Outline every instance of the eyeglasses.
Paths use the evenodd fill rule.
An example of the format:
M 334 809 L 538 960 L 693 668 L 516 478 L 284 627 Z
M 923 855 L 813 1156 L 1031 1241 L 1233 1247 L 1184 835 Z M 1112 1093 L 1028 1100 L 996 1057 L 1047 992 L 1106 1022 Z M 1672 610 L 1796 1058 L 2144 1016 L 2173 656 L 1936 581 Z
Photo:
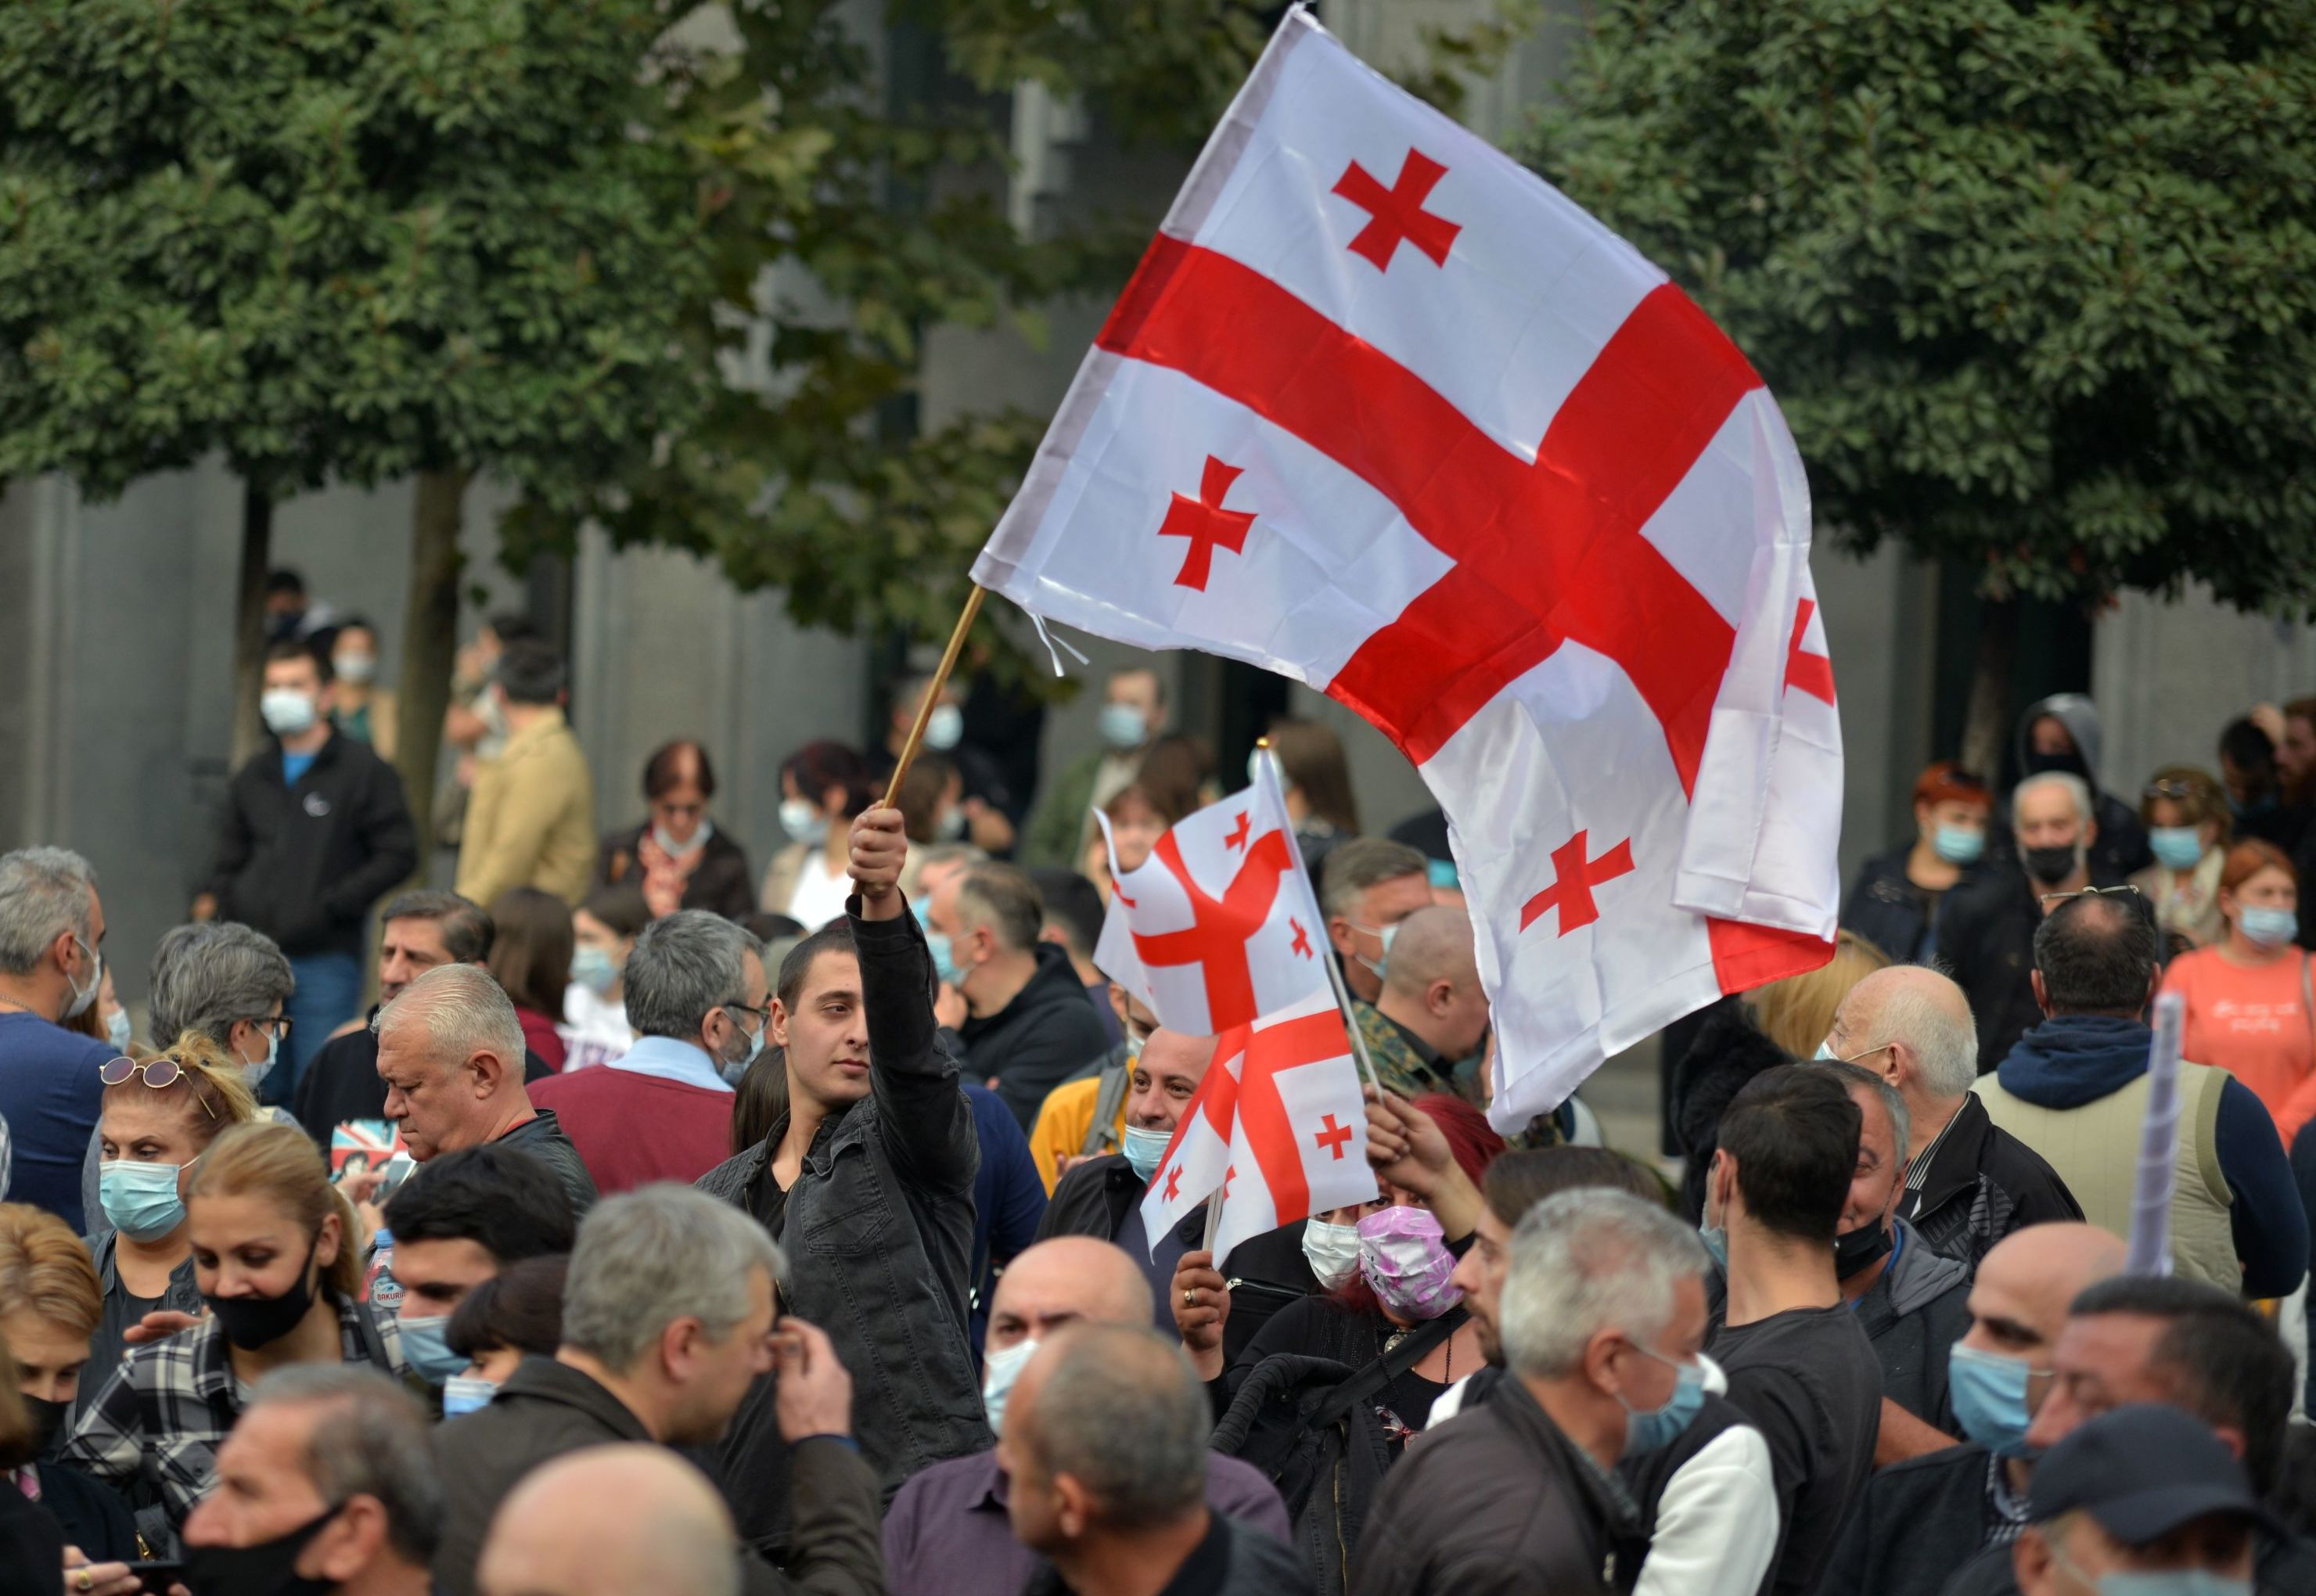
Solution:
M 98 1073 L 101 1083 L 108 1087 L 124 1084 L 133 1078 L 139 1079 L 147 1089 L 165 1090 L 183 1080 L 194 1085 L 191 1074 L 174 1057 L 165 1055 L 150 1060 L 139 1061 L 125 1056 L 117 1057 L 101 1067 Z M 217 1111 L 208 1101 L 206 1093 L 195 1091 L 195 1098 L 213 1119 Z
M 2067 899 L 2133 899 L 2133 907 L 2147 914 L 2147 894 L 2135 887 L 2083 887 L 2078 892 L 2047 892 L 2035 900 L 2036 904 L 2066 904 Z
M 768 1024 L 771 1004 L 769 1001 L 763 1005 L 750 1005 L 735 1000 L 719 1005 L 728 1010 L 747 1013 L 758 1019 L 760 1026 Z
M 2143 789 L 2142 796 L 2147 798 L 2175 800 L 2191 799 L 2200 796 L 2196 785 L 2187 780 L 2174 779 L 2151 781 Z
M 270 1030 L 273 1035 L 286 1040 L 290 1033 L 293 1024 L 293 1018 L 286 1014 L 252 1018 L 247 1023 Z

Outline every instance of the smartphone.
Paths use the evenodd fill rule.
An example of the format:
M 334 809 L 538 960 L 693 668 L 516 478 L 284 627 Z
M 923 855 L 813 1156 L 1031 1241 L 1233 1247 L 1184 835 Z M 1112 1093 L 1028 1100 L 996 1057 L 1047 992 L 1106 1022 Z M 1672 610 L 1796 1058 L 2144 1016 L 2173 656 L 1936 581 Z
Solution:
M 151 1596 L 166 1596 L 172 1586 L 183 1581 L 185 1565 L 175 1561 L 143 1561 L 128 1563 L 127 1569 L 140 1581 L 140 1590 Z
M 372 1202 L 382 1207 L 385 1202 L 414 1170 L 415 1161 L 406 1150 L 395 1153 L 381 1168 L 381 1181 L 371 1199 Z

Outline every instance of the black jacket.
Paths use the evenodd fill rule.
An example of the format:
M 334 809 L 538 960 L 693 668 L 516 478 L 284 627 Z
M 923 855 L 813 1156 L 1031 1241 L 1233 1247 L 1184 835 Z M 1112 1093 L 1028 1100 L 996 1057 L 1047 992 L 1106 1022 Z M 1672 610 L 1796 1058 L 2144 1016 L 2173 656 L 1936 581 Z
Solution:
M 1964 1445 L 1892 1464 L 1874 1475 L 1820 1576 L 1821 1596 L 1870 1592 L 1876 1596 L 1937 1596 L 1955 1573 L 1987 1546 L 2000 1520 L 1987 1493 L 1991 1458 L 1984 1447 Z
M 1896 1222 L 1902 1240 L 1896 1255 L 1856 1305 L 1857 1316 L 1882 1367 L 1884 1396 L 1931 1427 L 1956 1434 L 1947 1395 L 1948 1356 L 1953 1343 L 1968 1330 L 1971 1319 L 1967 1306 L 1972 1270 L 1927 1246 L 1902 1219 Z
M 1507 1380 L 1483 1407 L 1415 1438 L 1385 1482 L 1355 1557 L 1352 1590 L 1366 1596 L 1492 1596 L 1545 1592 L 1562 1596 L 1629 1590 L 1639 1565 L 1637 1513 L 1628 1493 L 1563 1435 L 1523 1385 Z
M 1208 1532 L 1158 1596 L 1308 1596 L 1314 1587 L 1308 1572 L 1291 1551 L 1251 1524 L 1221 1513 L 1210 1513 Z M 1041 1567 L 1025 1588 L 1024 1596 L 1068 1596 L 1071 1587 L 1049 1564 Z
M 931 1016 L 931 960 L 915 916 L 862 922 L 855 898 L 849 919 L 859 957 L 871 1067 L 871 1093 L 821 1125 L 781 1211 L 781 1236 L 794 1267 L 782 1287 L 783 1309 L 824 1328 L 855 1383 L 854 1434 L 888 1502 L 910 1476 L 931 1463 L 987 1449 L 992 1443 L 968 1343 L 967 1324 L 978 1137 L 956 1061 L 943 1046 Z M 722 1446 L 718 1467 L 743 1538 L 771 1552 L 787 1542 L 787 1446 L 778 1433 L 771 1380 L 753 1388 Z M 758 1146 L 708 1172 L 698 1189 L 753 1212 L 752 1192 L 788 1128 L 785 1113 Z
M 1054 944 L 1041 943 L 1034 950 L 1037 967 L 1029 981 L 1003 1009 L 984 1018 L 968 1018 L 958 1032 L 965 1047 L 967 1067 L 975 1079 L 995 1079 L 997 1092 L 1027 1132 L 1031 1128 L 1048 1092 L 1107 1052 L 1109 1043 L 1084 985 L 1079 980 L 1064 950 Z
M 2278 1536 L 2266 1529 L 2254 1529 L 2255 1559 L 2253 1586 L 2255 1596 L 2306 1596 L 2316 1588 L 2316 1546 L 2299 1538 Z M 1967 1564 L 1941 1589 L 1944 1596 L 2019 1596 L 2009 1545 L 1986 1549 Z
M 218 919 L 244 923 L 268 935 L 290 956 L 325 952 L 361 953 L 370 909 L 379 897 L 412 874 L 419 861 L 414 830 L 398 775 L 369 745 L 333 731 L 293 790 L 284 783 L 281 749 L 277 743 L 245 763 L 230 782 L 220 829 L 218 849 L 207 889 L 216 896 Z
M 1900 1212 L 1931 1249 L 1961 1262 L 1973 1270 L 1994 1244 L 2016 1230 L 2038 1223 L 2082 1220 L 2082 1209 L 2054 1170 L 2029 1146 L 1993 1123 L 1978 1094 L 1970 1092 L 1930 1154 L 1930 1162 L 1919 1193 L 1901 1199 Z
M 66 1545 L 78 1547 L 93 1563 L 136 1560 L 139 1556 L 134 1520 L 124 1501 L 111 1487 L 75 1467 L 43 1460 L 38 1465 L 37 1474 L 41 1492 L 40 1505 L 61 1529 Z
M 545 1462 L 589 1447 L 653 1440 L 643 1422 L 595 1378 L 551 1359 L 527 1356 L 485 1408 L 445 1422 L 435 1433 L 435 1453 L 444 1499 L 444 1518 L 433 1572 L 441 1588 L 455 1596 L 472 1596 L 478 1558 L 495 1510 L 522 1477 Z M 794 1551 L 784 1574 L 753 1556 L 743 1558 L 743 1589 L 753 1596 L 806 1591 L 847 1596 L 883 1596 L 878 1497 L 874 1480 L 854 1450 L 835 1438 L 816 1437 L 795 1448 Z
M 1232 1301 L 1223 1343 L 1226 1366 L 1236 1363 L 1259 1332 L 1279 1309 L 1320 1290 L 1302 1248 L 1305 1221 L 1299 1220 L 1241 1243 L 1225 1261 Z M 1035 1238 L 1039 1241 L 1060 1235 L 1087 1235 L 1114 1242 L 1147 1188 L 1121 1155 L 1103 1155 L 1075 1166 L 1056 1185 Z M 1200 1246 L 1205 1220 L 1203 1208 L 1186 1217 L 1177 1233 L 1188 1251 Z
M 1950 898 L 1941 915 L 1940 956 L 1968 999 L 1978 1031 L 1980 1074 L 1996 1069 L 2020 1036 L 2041 1021 L 2042 1015 L 2032 992 L 2033 938 L 2043 919 L 2039 900 L 2041 890 L 2017 863 L 2007 860 L 1991 866 Z M 2115 886 L 2122 883 L 2094 853 L 2089 870 L 2093 886 Z
M 703 856 L 689 876 L 679 905 L 681 909 L 703 909 L 736 921 L 744 919 L 756 911 L 756 888 L 744 847 L 720 829 L 712 832 L 703 845 Z M 601 837 L 595 880 L 600 887 L 633 881 L 640 890 L 643 872 L 638 855 L 639 841 L 651 825 L 648 821 Z
M 1908 842 L 1866 860 L 1840 910 L 1840 927 L 1870 941 L 1897 962 L 1923 962 L 1939 945 L 1929 939 L 1935 927 L 1940 932 L 1944 905 L 1970 884 L 1973 873 L 1966 869 L 1952 889 L 1935 895 L 1912 883 L 1906 871 L 1912 844 Z
M 599 1192 L 575 1146 L 561 1129 L 556 1114 L 549 1109 L 536 1109 L 532 1117 L 495 1138 L 501 1146 L 520 1150 L 538 1159 L 553 1171 L 571 1201 L 575 1217 L 583 1219 L 597 1200 Z
M 385 1116 L 386 1089 L 377 1072 L 378 1046 L 375 1035 L 367 1025 L 325 1043 L 308 1062 L 293 1099 L 292 1111 L 298 1123 L 326 1154 L 333 1131 L 340 1124 L 357 1119 L 382 1119 Z M 554 1074 L 538 1056 L 526 1049 L 524 1079 L 527 1085 Z M 368 1018 L 374 1020 L 378 1011 L 374 1006 Z

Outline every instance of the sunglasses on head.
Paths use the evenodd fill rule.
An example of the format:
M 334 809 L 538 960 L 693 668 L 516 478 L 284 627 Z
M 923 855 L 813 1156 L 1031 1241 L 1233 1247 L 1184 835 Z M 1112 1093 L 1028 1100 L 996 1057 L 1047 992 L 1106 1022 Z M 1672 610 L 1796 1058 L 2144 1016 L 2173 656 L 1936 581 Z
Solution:
M 98 1071 L 101 1083 L 108 1087 L 124 1084 L 133 1078 L 139 1079 L 147 1089 L 164 1090 L 183 1080 L 192 1083 L 191 1074 L 174 1058 L 165 1055 L 150 1060 L 139 1061 L 124 1056 L 114 1057 Z M 196 1092 L 196 1098 L 209 1116 L 215 1119 L 217 1110 L 207 1101 L 206 1093 Z

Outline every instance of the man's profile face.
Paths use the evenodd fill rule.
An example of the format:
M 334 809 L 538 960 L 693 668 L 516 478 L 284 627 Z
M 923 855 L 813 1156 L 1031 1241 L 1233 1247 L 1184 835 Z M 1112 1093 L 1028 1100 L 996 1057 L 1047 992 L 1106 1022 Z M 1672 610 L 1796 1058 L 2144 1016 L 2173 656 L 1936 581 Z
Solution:
M 2120 1405 L 2136 1403 L 2171 1404 L 2176 1396 L 2170 1384 L 2151 1366 L 2155 1349 L 2169 1324 L 2162 1319 L 2135 1314 L 2101 1314 L 2069 1317 L 2052 1352 L 2053 1383 L 2027 1432 L 2028 1444 L 2038 1451 L 2054 1446 L 2081 1424 Z
M 774 999 L 771 1041 L 785 1049 L 789 1078 L 796 1087 L 826 1107 L 840 1107 L 863 1099 L 869 1093 L 869 1052 L 858 959 L 851 953 L 832 950 L 815 956 L 799 985 L 793 1011 Z
M 405 1292 L 398 1316 L 405 1319 L 425 1319 L 450 1315 L 475 1287 L 495 1278 L 500 1271 L 499 1261 L 478 1242 L 464 1237 L 396 1240 L 393 1254 L 393 1274 Z
M 428 1028 L 423 1021 L 380 1028 L 377 1071 L 387 1090 L 383 1115 L 396 1125 L 414 1160 L 423 1163 L 444 1152 L 478 1144 L 484 1139 L 480 1121 L 485 1104 L 477 1071 L 470 1062 L 442 1067 L 430 1057 Z
M 1464 1302 L 1476 1327 L 1483 1353 L 1491 1363 L 1500 1362 L 1502 1355 L 1497 1320 L 1497 1310 L 1508 1270 L 1510 1230 L 1484 1204 L 1479 1208 L 1473 1244 L 1451 1274 L 1451 1282 L 1464 1292 Z
M 279 1538 L 312 1522 L 328 1506 L 304 1469 L 305 1452 L 318 1416 L 311 1407 L 293 1403 L 268 1403 L 245 1413 L 215 1454 L 215 1487 L 194 1509 L 184 1526 L 184 1540 L 193 1547 L 244 1547 Z

